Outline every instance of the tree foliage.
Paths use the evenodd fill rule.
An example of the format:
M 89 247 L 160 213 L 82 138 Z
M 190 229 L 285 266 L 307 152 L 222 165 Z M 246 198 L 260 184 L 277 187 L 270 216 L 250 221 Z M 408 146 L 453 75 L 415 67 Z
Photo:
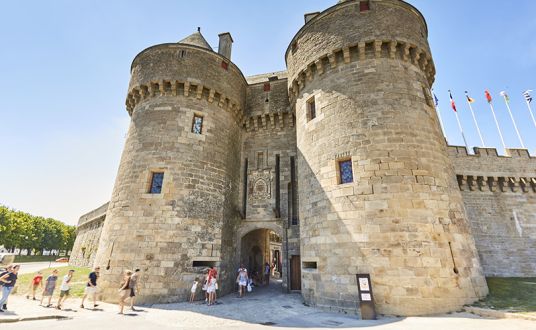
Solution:
M 50 218 L 45 218 L 14 210 L 0 204 L 0 245 L 6 249 L 12 251 L 16 249 L 23 250 L 30 252 L 42 252 L 45 250 L 63 250 L 70 251 L 73 247 L 76 236 L 76 227 L 67 225 L 60 221 Z

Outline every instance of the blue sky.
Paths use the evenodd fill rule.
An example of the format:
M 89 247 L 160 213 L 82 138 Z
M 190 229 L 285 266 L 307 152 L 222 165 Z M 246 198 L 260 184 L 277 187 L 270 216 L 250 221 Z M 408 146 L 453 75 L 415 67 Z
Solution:
M 253 1 L 249 0 L 143 1 L 134 0 L 104 1 L 37 0 L 5 2 L 0 13 L 0 93 L 2 100 L 0 115 L 2 126 L 0 133 L 0 203 L 38 215 L 56 218 L 70 224 L 75 224 L 79 216 L 110 199 L 129 120 L 124 104 L 129 78 L 130 63 L 138 52 L 154 44 L 177 41 L 190 34 L 199 26 L 210 44 L 217 47 L 217 33 L 229 31 L 234 37 L 233 61 L 248 75 L 285 69 L 284 52 L 292 37 L 302 25 L 304 13 L 322 10 L 334 4 L 336 0 L 287 0 Z M 508 148 L 520 146 L 503 102 L 497 94 L 504 89 L 510 94 L 512 108 L 526 146 L 536 156 L 536 132 L 521 94 L 526 89 L 536 89 L 536 1 L 528 0 L 511 1 L 453 0 L 448 1 L 412 0 L 413 4 L 425 15 L 429 28 L 429 37 L 437 71 L 435 91 L 440 100 L 440 108 L 450 144 L 463 144 L 448 98 L 448 90 L 452 89 L 468 142 L 472 147 L 480 143 L 463 96 L 465 89 L 476 99 L 475 112 L 487 145 L 502 148 L 488 105 L 484 98 L 484 90 L 489 89 L 495 98 L 495 107 Z

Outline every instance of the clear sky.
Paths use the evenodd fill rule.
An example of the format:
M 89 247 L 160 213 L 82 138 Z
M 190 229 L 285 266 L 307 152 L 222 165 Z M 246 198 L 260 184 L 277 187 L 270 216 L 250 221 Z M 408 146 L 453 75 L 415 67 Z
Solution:
M 0 203 L 38 215 L 52 217 L 74 225 L 80 215 L 106 202 L 110 198 L 129 121 L 124 105 L 131 61 L 138 52 L 154 44 L 177 41 L 194 32 L 199 25 L 211 46 L 217 47 L 217 33 L 229 31 L 234 37 L 233 60 L 246 75 L 285 70 L 284 53 L 292 37 L 302 25 L 304 13 L 322 10 L 334 4 L 337 0 L 276 0 L 266 1 L 236 0 L 156 1 L 121 0 L 115 1 L 24 0 L 4 2 L 0 14 L 0 124 Z M 536 132 L 521 94 L 526 89 L 536 89 L 536 0 L 509 1 L 491 0 L 410 0 L 427 18 L 431 46 L 437 71 L 435 87 L 449 143 L 463 145 L 453 112 L 450 108 L 447 90 L 452 89 L 468 142 L 473 147 L 480 143 L 463 94 L 467 89 L 476 100 L 474 107 L 486 144 L 501 149 L 501 144 L 488 106 L 484 98 L 484 90 L 489 89 L 495 98 L 496 111 L 508 147 L 520 147 L 505 106 L 498 94 L 503 89 L 510 94 L 512 109 L 526 146 L 536 156 Z

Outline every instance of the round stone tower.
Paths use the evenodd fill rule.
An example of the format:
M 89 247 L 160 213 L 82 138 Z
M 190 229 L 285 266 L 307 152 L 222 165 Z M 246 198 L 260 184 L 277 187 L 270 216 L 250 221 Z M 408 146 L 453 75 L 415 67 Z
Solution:
M 454 174 L 429 91 L 434 80 L 435 71 L 427 39 L 427 27 L 423 16 L 412 6 L 400 0 L 373 0 L 369 1 L 343 1 L 325 11 L 306 15 L 306 23 L 293 39 L 286 54 L 289 77 L 289 93 L 297 117 L 298 178 L 302 273 L 302 293 L 307 303 L 320 307 L 355 310 L 358 297 L 356 274 L 370 274 L 375 303 L 380 313 L 403 315 L 417 315 L 453 311 L 486 295 L 487 289 Z
M 237 211 L 240 162 L 241 135 L 238 123 L 242 118 L 247 83 L 239 69 L 225 56 L 214 52 L 200 33 L 197 32 L 178 43 L 156 45 L 146 49 L 137 55 L 131 66 L 131 79 L 126 103 L 131 122 L 111 200 L 109 206 L 95 263 L 101 267 L 100 285 L 106 300 L 116 300 L 118 284 L 123 270 L 140 268 L 142 272 L 140 303 L 151 303 L 187 300 L 193 278 L 202 276 L 203 269 L 214 265 L 218 270 L 223 293 L 233 289 L 236 263 L 234 249 L 234 234 L 240 218 Z M 229 41 L 231 36 L 225 33 L 224 38 Z M 227 46 L 227 56 L 230 56 L 230 45 Z

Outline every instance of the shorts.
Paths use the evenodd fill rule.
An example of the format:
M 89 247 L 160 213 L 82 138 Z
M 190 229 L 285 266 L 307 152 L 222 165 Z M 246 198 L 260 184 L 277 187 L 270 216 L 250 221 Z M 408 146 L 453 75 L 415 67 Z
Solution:
M 130 293 L 130 289 L 124 289 L 126 290 L 121 290 L 119 294 L 121 299 L 125 299 L 129 297 Z
M 33 283 L 32 286 L 33 290 L 35 290 L 41 285 L 39 283 L 35 284 L 37 283 Z
M 43 291 L 43 296 L 52 296 L 55 288 L 53 287 L 51 288 L 45 288 L 44 293 Z
M 210 285 L 209 287 L 208 285 L 207 292 L 208 293 L 212 293 L 216 291 L 216 289 L 214 285 Z
M 64 297 L 64 296 L 68 297 L 70 294 L 70 290 L 61 290 L 60 293 L 60 298 Z
M 85 294 L 96 294 L 97 292 L 97 287 L 86 286 L 85 290 Z
M 239 281 L 239 286 L 246 286 L 247 285 L 247 281 L 243 280 L 245 281 Z
M 130 297 L 135 297 L 136 296 L 135 291 L 134 287 L 133 289 L 132 287 L 130 290 Z

